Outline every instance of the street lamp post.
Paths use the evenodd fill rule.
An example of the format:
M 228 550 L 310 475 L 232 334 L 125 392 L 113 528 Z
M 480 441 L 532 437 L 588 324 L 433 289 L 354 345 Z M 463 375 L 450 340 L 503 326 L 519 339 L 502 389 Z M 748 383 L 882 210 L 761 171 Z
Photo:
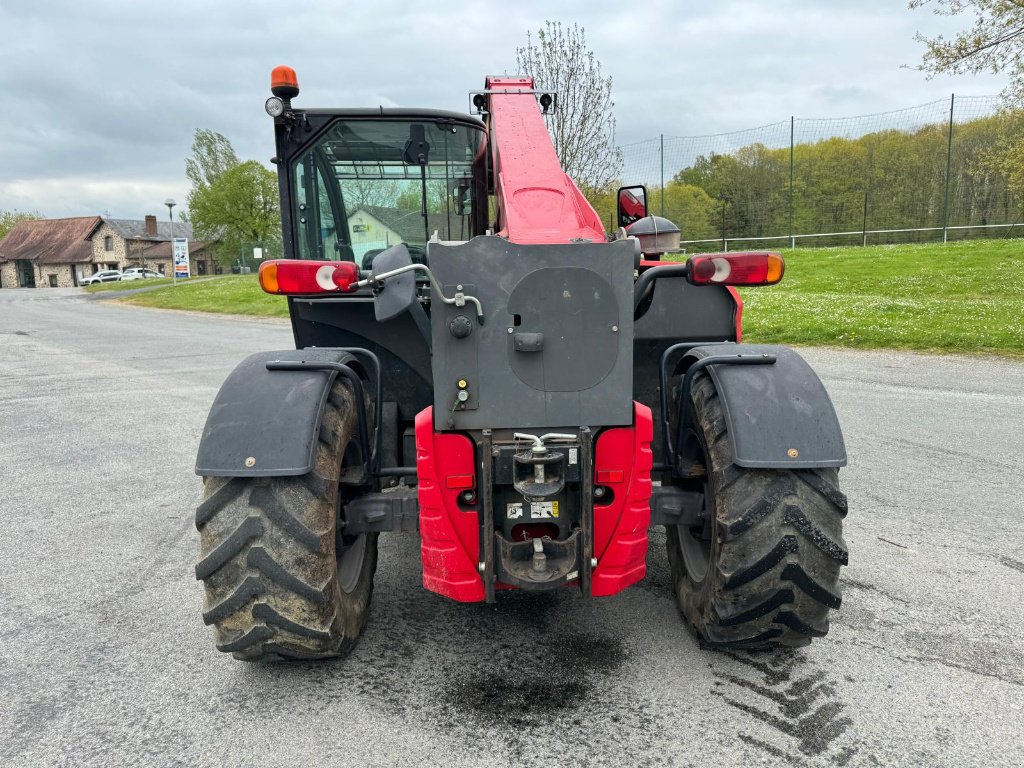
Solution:
M 172 198 L 167 198 L 164 204 L 169 208 L 170 236 L 170 251 L 171 255 L 170 264 L 170 269 L 172 273 L 172 277 L 173 285 L 176 286 L 176 272 L 174 260 L 174 247 L 173 224 L 173 209 L 176 205 L 176 201 Z

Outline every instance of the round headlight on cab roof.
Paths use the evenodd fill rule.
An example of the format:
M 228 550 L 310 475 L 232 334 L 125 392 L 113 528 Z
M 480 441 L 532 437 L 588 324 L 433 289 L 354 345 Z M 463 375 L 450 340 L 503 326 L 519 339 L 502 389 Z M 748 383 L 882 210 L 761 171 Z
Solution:
M 275 118 L 283 114 L 284 110 L 284 103 L 282 99 L 276 96 L 269 97 L 265 104 L 265 109 L 268 115 Z

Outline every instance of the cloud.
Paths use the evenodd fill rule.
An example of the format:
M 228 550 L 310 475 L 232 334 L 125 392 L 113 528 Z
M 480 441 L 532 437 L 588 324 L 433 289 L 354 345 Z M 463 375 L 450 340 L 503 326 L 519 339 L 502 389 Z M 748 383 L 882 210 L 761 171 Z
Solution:
M 964 22 L 911 11 L 889 0 L 839 4 L 808 0 L 777 0 L 769 5 L 727 0 L 713 4 L 660 1 L 628 4 L 573 0 L 557 4 L 528 0 L 514 4 L 417 2 L 207 2 L 185 0 L 169 5 L 107 0 L 88 3 L 43 1 L 0 6 L 5 43 L 0 52 L 0 85 L 9 105 L 0 128 L 0 208 L 38 209 L 51 216 L 110 211 L 116 216 L 135 217 L 158 210 L 167 195 L 183 201 L 187 186 L 182 170 L 195 127 L 211 128 L 229 136 L 240 156 L 268 161 L 273 152 L 271 123 L 263 111 L 272 67 L 285 62 L 297 68 L 303 92 L 298 103 L 313 106 L 425 106 L 466 111 L 468 91 L 481 87 L 484 75 L 514 70 L 516 47 L 548 17 L 585 26 L 592 49 L 614 81 L 619 140 L 626 144 L 662 134 L 678 136 L 730 131 L 801 116 L 820 117 L 882 111 L 947 97 L 950 92 L 997 93 L 1005 82 L 992 76 L 926 79 L 919 72 L 899 67 L 919 61 L 922 46 L 912 40 L 915 30 L 950 33 Z

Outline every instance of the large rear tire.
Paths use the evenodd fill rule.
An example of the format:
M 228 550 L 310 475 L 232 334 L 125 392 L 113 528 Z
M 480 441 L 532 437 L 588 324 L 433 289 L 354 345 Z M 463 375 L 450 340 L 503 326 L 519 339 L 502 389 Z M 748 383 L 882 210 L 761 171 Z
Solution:
M 693 430 L 703 451 L 706 470 L 704 486 L 706 523 L 699 527 L 667 526 L 668 555 L 680 610 L 704 642 L 711 646 L 757 650 L 781 646 L 800 647 L 827 633 L 829 611 L 840 606 L 839 570 L 849 560 L 841 529 L 847 510 L 846 498 L 838 489 L 837 469 L 744 469 L 733 464 L 730 440 L 721 403 L 709 374 L 701 372 L 694 378 L 691 397 L 696 426 Z
M 204 622 L 215 627 L 217 649 L 244 660 L 319 659 L 342 655 L 350 648 L 364 627 L 371 598 L 377 555 L 376 534 L 343 537 L 338 523 L 344 508 L 339 484 L 343 467 L 359 459 L 353 438 L 357 419 L 351 387 L 340 376 L 330 392 L 318 439 L 313 470 L 304 476 L 255 478 L 205 478 L 204 498 L 195 515 L 202 545 L 195 573 L 205 586 Z

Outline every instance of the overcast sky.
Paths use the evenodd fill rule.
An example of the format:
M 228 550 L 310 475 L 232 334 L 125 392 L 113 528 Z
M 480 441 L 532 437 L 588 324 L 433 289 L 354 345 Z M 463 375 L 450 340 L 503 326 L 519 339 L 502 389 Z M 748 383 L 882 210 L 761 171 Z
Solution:
M 189 188 L 182 172 L 195 127 L 211 128 L 229 137 L 241 158 L 267 161 L 273 153 L 272 124 L 263 111 L 272 67 L 285 63 L 297 69 L 302 89 L 297 106 L 423 106 L 466 111 L 468 91 L 482 87 L 484 75 L 515 70 L 515 48 L 547 19 L 584 25 L 589 44 L 613 80 L 619 142 L 630 143 L 654 136 L 707 134 L 751 127 L 796 117 L 834 117 L 891 110 L 957 95 L 998 94 L 1006 80 L 993 76 L 937 77 L 930 81 L 914 69 L 923 47 L 913 39 L 915 32 L 951 34 L 971 21 L 907 10 L 904 0 L 652 1 L 561 0 L 376 2 L 372 0 L 244 2 L 179 0 L 172 3 L 103 1 L 0 0 L 0 84 L 6 105 L 0 127 L 0 210 L 34 210 L 53 217 L 105 213 L 126 218 L 168 213 L 162 202 L 169 196 L 183 203 Z

